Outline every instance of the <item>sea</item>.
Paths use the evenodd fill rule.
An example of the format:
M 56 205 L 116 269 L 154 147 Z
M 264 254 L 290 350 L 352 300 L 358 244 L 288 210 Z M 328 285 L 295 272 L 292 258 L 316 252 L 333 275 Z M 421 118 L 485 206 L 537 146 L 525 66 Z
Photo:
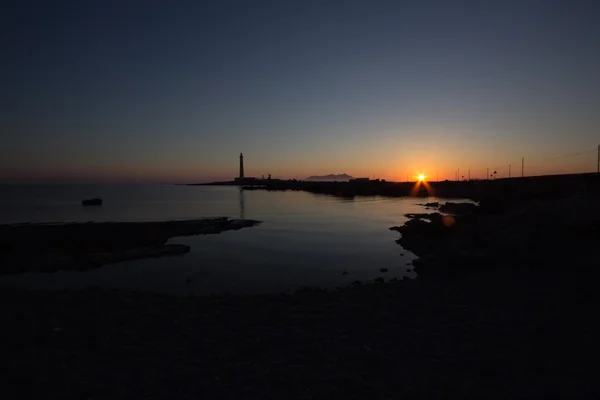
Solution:
M 262 222 L 258 226 L 219 234 L 172 238 L 169 242 L 191 246 L 191 252 L 182 256 L 127 261 L 84 271 L 63 271 L 52 273 L 29 273 L 0 276 L 0 287 L 14 287 L 49 290 L 99 288 L 147 291 L 179 295 L 234 293 L 288 293 L 303 287 L 335 288 L 350 285 L 356 281 L 367 282 L 383 276 L 385 280 L 417 277 L 411 265 L 416 256 L 396 244 L 399 234 L 388 228 L 406 222 L 405 213 L 424 212 L 420 203 L 439 200 L 435 198 L 413 198 L 357 197 L 349 199 L 298 191 L 246 191 L 230 186 L 134 185 L 0 185 L 0 224 L 25 223 L 108 221 L 154 221 L 196 219 L 206 217 L 221 217 L 254 219 Z M 103 199 L 102 207 L 81 207 L 81 199 L 99 197 Z

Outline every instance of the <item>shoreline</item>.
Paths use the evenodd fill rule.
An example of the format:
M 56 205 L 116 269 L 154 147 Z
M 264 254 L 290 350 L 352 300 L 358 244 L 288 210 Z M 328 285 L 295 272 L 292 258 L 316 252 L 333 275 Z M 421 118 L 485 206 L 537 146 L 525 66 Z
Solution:
M 385 399 L 426 394 L 437 397 L 504 398 L 560 397 L 593 398 L 600 394 L 595 373 L 596 358 L 589 354 L 599 330 L 582 303 L 599 297 L 579 279 L 565 278 L 558 270 L 541 277 L 528 275 L 519 279 L 497 271 L 479 271 L 459 279 L 413 281 L 348 287 L 337 292 L 298 293 L 291 295 L 247 295 L 176 297 L 151 294 L 99 290 L 50 292 L 0 291 L 0 313 L 5 323 L 0 347 L 7 367 L 7 390 L 18 389 L 19 393 L 58 398 L 125 398 L 133 392 L 139 397 L 172 397 L 175 387 L 178 396 L 204 395 L 213 398 L 316 398 Z
M 548 199 L 530 199 L 515 201 L 503 201 L 501 206 L 482 202 L 478 205 L 449 203 L 451 208 L 439 205 L 439 212 L 451 214 L 447 217 L 436 211 L 417 215 L 406 215 L 411 219 L 403 226 L 389 228 L 402 234 L 396 242 L 419 257 L 414 263 L 416 272 L 420 275 L 446 276 L 455 272 L 472 270 L 484 265 L 488 268 L 553 270 L 563 270 L 567 267 L 572 273 L 592 274 L 594 268 L 600 266 L 600 257 L 596 251 L 600 234 L 600 216 L 596 212 L 598 197 L 581 193 L 562 198 Z M 434 211 L 438 207 L 428 207 Z
M 597 243 L 598 218 L 593 212 L 597 199 L 575 198 L 517 202 L 503 211 L 480 204 L 479 208 L 449 210 L 455 223 L 445 224 L 440 214 L 426 213 L 432 222 L 409 222 L 424 219 L 426 214 L 415 216 L 401 228 L 403 245 L 420 256 L 417 280 L 359 285 L 334 291 L 302 291 L 289 295 L 221 295 L 180 297 L 137 292 L 92 289 L 80 291 L 42 292 L 15 290 L 0 291 L 0 314 L 5 320 L 4 340 L 0 342 L 10 369 L 6 379 L 25 393 L 93 398 L 128 397 L 132 392 L 141 397 L 203 396 L 233 398 L 318 398 L 385 399 L 410 396 L 489 398 L 537 398 L 544 397 L 597 398 L 600 392 L 595 372 L 597 361 L 592 350 L 600 332 L 591 311 L 599 296 L 597 291 L 598 259 L 589 243 Z
M 213 234 L 257 226 L 260 221 L 231 219 L 224 217 L 193 220 L 184 220 L 141 222 L 105 222 L 34 224 L 16 224 L 0 225 L 0 274 L 37 271 L 50 272 L 73 269 L 79 270 L 99 267 L 108 264 L 143 258 L 182 255 L 190 252 L 190 246 L 174 244 L 166 244 L 169 239 L 177 237 Z
M 419 182 L 394 182 L 376 179 L 372 180 L 357 180 L 334 182 L 270 179 L 256 179 L 243 182 L 233 181 L 193 184 L 183 184 L 187 186 L 237 186 L 245 190 L 288 191 L 304 191 L 317 194 L 323 194 L 350 198 L 358 196 L 413 197 L 435 197 L 451 199 L 462 198 L 478 201 L 499 198 L 503 201 L 509 200 L 516 201 L 538 198 L 558 198 L 568 196 L 572 193 L 583 191 L 600 195 L 600 173 L 581 173 L 579 174 L 551 175 L 475 180 L 426 182 L 424 185 Z

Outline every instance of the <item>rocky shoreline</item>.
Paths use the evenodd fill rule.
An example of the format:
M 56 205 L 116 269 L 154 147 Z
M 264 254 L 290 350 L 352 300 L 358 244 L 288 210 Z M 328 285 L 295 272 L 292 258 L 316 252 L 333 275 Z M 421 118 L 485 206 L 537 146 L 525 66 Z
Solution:
M 417 264 L 419 276 L 416 280 L 354 286 L 335 291 L 303 291 L 290 295 L 259 295 L 175 297 L 136 292 L 97 290 L 53 292 L 0 291 L 0 316 L 4 332 L 0 347 L 6 369 L 6 390 L 43 398 L 198 398 L 387 399 L 404 397 L 465 398 L 599 398 L 600 391 L 596 373 L 596 339 L 600 333 L 594 317 L 600 262 L 595 254 L 600 226 L 593 197 L 572 196 L 564 199 L 535 200 L 496 207 L 482 202 L 477 206 L 429 205 L 431 212 L 413 216 L 403 227 L 395 227 L 402 235 L 398 242 L 421 257 Z
M 22 224 L 0 225 L 0 274 L 36 271 L 52 272 L 65 269 L 85 269 L 99 267 L 106 264 L 142 258 L 187 254 L 190 250 L 189 246 L 165 243 L 173 237 L 213 234 L 255 226 L 260 221 L 248 220 L 238 220 L 221 217 L 195 220 L 164 221 L 154 222 L 124 222 L 37 224 Z
M 440 277 L 463 272 L 475 268 L 488 268 L 521 269 L 525 268 L 562 269 L 566 266 L 581 273 L 586 272 L 600 263 L 596 250 L 600 236 L 600 216 L 597 212 L 597 198 L 579 195 L 555 199 L 534 199 L 507 203 L 499 207 L 496 200 L 492 206 L 481 201 L 479 205 L 463 203 L 430 204 L 428 208 L 436 209 L 440 212 L 407 215 L 410 220 L 402 226 L 390 227 L 402 235 L 397 242 L 404 248 L 420 257 L 414 263 L 416 272 L 421 276 L 432 275 Z

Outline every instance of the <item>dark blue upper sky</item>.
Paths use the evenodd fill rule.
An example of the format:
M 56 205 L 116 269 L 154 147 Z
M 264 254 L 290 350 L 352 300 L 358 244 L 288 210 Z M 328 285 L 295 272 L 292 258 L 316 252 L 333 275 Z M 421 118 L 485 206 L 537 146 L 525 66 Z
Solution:
M 340 172 L 396 178 L 422 170 L 450 175 L 457 167 L 478 170 L 518 162 L 524 156 L 544 172 L 553 172 L 551 158 L 579 150 L 593 150 L 600 141 L 600 23 L 600 7 L 593 1 L 447 1 L 248 1 L 190 1 L 18 1 L 1 12 L 3 60 L 1 68 L 0 179 L 121 180 L 173 181 L 229 178 L 236 173 L 236 156 L 241 150 L 246 154 L 248 174 L 288 177 Z M 590 159 L 570 158 L 562 170 L 592 169 L 594 154 Z

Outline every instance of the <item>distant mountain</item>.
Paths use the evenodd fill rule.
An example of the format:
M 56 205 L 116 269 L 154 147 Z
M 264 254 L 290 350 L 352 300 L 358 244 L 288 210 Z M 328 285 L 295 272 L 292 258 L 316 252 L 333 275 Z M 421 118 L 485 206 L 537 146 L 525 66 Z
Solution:
M 352 176 L 345 174 L 328 174 L 330 175 L 316 176 L 311 176 L 305 179 L 307 181 L 318 181 L 322 182 L 341 181 L 348 181 L 353 178 Z

